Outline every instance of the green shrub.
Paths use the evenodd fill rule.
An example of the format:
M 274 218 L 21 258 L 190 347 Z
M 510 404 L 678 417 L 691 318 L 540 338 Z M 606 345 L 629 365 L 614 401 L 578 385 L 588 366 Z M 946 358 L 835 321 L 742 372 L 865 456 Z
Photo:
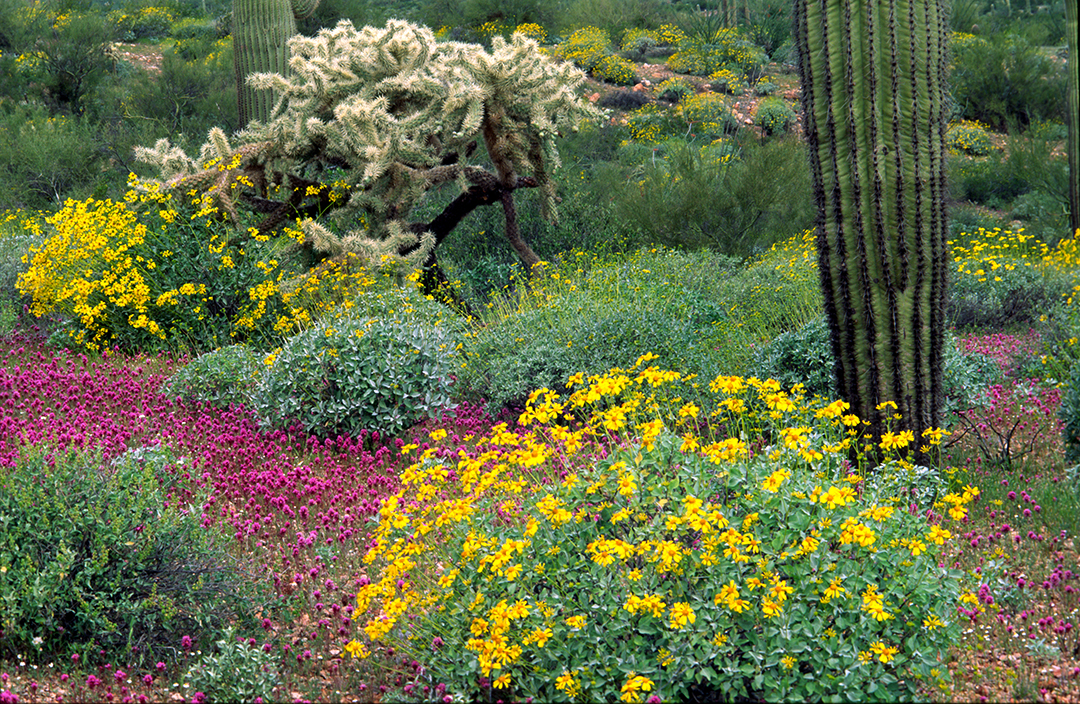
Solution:
M 620 45 L 620 50 L 624 52 L 636 54 L 640 56 L 644 55 L 647 51 L 660 45 L 660 40 L 658 35 L 655 31 L 637 27 L 626 30 L 622 37 Z
M 767 76 L 762 76 L 754 86 L 754 93 L 759 96 L 772 96 L 780 87 Z
M 765 63 L 765 53 L 745 39 L 733 28 L 720 28 L 708 38 L 699 36 L 687 38 L 679 43 L 678 51 L 668 59 L 668 65 L 674 72 L 694 75 L 709 76 L 725 68 L 745 77 L 750 82 L 756 81 Z
M 949 126 L 946 135 L 946 145 L 949 149 L 974 156 L 984 156 L 990 153 L 994 147 L 989 135 L 984 126 L 976 121 L 965 120 Z
M 813 223 L 813 206 L 808 188 L 809 172 L 802 145 L 792 139 L 770 141 L 762 146 L 749 139 L 739 148 L 726 141 L 697 149 L 679 140 L 664 142 L 650 161 L 643 164 L 616 195 L 616 213 L 631 227 L 638 231 L 646 242 L 696 249 L 706 247 L 734 256 L 745 256 L 767 247 L 796 228 L 807 228 Z
M 361 429 L 391 436 L 449 407 L 456 343 L 443 327 L 414 318 L 393 319 L 365 317 L 361 314 L 333 317 L 288 339 L 279 351 L 271 354 L 254 393 L 253 406 L 263 426 L 286 428 L 297 422 L 305 432 L 326 436 L 343 435 L 359 436 Z
M 190 664 L 184 677 L 186 691 L 203 693 L 208 702 L 242 701 L 252 702 L 259 698 L 265 701 L 271 701 L 274 686 L 279 682 L 275 656 L 235 635 L 235 629 L 229 628 L 214 645 L 213 652 L 200 655 Z
M 531 696 L 539 700 L 640 701 L 653 694 L 663 701 L 833 701 L 852 695 L 891 701 L 915 699 L 946 682 L 943 660 L 960 635 L 961 572 L 943 566 L 953 531 L 908 508 L 912 483 L 934 490 L 941 476 L 921 476 L 892 459 L 874 469 L 846 462 L 849 432 L 842 420 L 843 404 L 810 403 L 759 380 L 722 376 L 711 382 L 715 406 L 726 409 L 727 437 L 699 435 L 694 425 L 702 410 L 684 401 L 691 384 L 642 358 L 630 369 L 568 379 L 569 398 L 542 388 L 530 397 L 519 434 L 502 425 L 476 443 L 485 452 L 449 473 L 434 446 L 403 474 L 403 489 L 384 503 L 368 560 L 371 580 L 357 592 L 358 635 L 345 648 L 362 658 L 376 648 L 394 647 L 423 662 L 434 681 L 447 683 L 448 695 L 470 701 Z M 976 491 L 942 496 L 959 521 Z M 572 410 L 588 421 L 569 424 L 564 414 Z
M 218 39 L 220 35 L 220 29 L 217 23 L 209 19 L 201 18 L 184 18 L 172 24 L 167 35 L 174 40 L 200 40 L 206 42 Z
M 972 157 L 961 155 L 950 155 L 948 162 L 948 187 L 954 200 L 967 201 L 992 208 L 1005 208 L 1017 197 L 1032 190 L 1032 184 L 1028 175 L 1014 168 L 1010 168 L 1007 160 L 997 151 L 986 157 Z
M 96 135 L 85 121 L 63 116 L 51 116 L 45 108 L 32 105 L 15 105 L 0 101 L 0 181 L 5 185 L 0 191 L 0 210 L 23 208 L 32 210 L 53 208 L 73 193 L 90 191 L 101 176 L 104 168 L 96 142 Z
M 836 382 L 834 372 L 834 360 L 827 321 L 823 315 L 812 320 L 796 330 L 782 333 L 761 350 L 753 368 L 755 376 L 765 379 L 776 379 L 785 390 L 802 383 L 806 396 L 828 398 L 835 396 Z M 967 408 L 979 393 L 1000 374 L 994 361 L 977 355 L 967 355 L 960 352 L 951 334 L 946 340 L 943 378 L 946 400 L 944 412 L 946 420 L 953 409 Z
M 781 49 L 790 39 L 792 5 L 784 0 L 750 0 L 747 4 L 749 15 L 749 26 L 745 30 L 747 37 L 753 44 L 762 48 L 773 61 L 781 61 Z
M 676 77 L 672 77 L 661 82 L 656 88 L 657 95 L 658 99 L 672 103 L 678 103 L 682 101 L 686 98 L 695 94 L 694 88 L 683 79 Z
M 541 3 L 552 8 L 553 20 L 560 33 L 565 34 L 576 28 L 588 25 L 596 25 L 613 37 L 622 37 L 632 28 L 655 27 L 659 20 L 668 13 L 668 3 L 664 0 L 569 0 L 561 3 Z
M 968 204 L 960 203 L 949 209 L 949 239 L 955 241 L 963 238 L 966 233 L 972 233 L 980 230 L 991 231 L 995 229 L 1002 230 L 1007 227 L 1008 221 L 996 213 L 981 207 Z
M 109 13 L 108 20 L 115 28 L 118 36 L 125 41 L 133 41 L 141 39 L 158 39 L 164 37 L 169 31 L 176 19 L 166 7 L 147 6 L 128 11 L 114 11 Z
M 601 80 L 618 85 L 633 85 L 637 78 L 635 65 L 626 59 L 615 55 L 608 55 L 598 61 L 592 70 L 593 76 Z
M 796 120 L 796 114 L 787 102 L 779 98 L 767 98 L 760 102 L 754 116 L 754 124 L 760 126 L 766 135 L 781 134 L 787 132 Z
M 760 351 L 753 370 L 753 375 L 763 379 L 776 379 L 785 391 L 798 384 L 802 384 L 808 396 L 834 397 L 835 393 L 834 359 L 827 320 L 820 315 L 796 330 L 781 333 Z
M 178 398 L 189 403 L 202 402 L 227 409 L 231 404 L 241 405 L 249 403 L 261 369 L 263 357 L 244 345 L 237 344 L 224 347 L 198 356 L 185 365 L 163 384 L 161 393 L 172 398 Z
M 217 126 L 230 133 L 240 128 L 236 96 L 236 84 L 231 37 L 220 38 L 209 34 L 194 34 L 163 43 L 161 71 L 153 75 L 141 70 L 114 77 L 107 88 L 102 89 L 101 102 L 118 117 L 130 122 L 144 123 L 153 129 L 144 139 L 144 144 L 165 136 L 172 137 L 178 133 L 190 136 L 205 134 L 211 128 Z
M 1065 458 L 1068 463 L 1080 464 L 1080 363 L 1074 363 L 1068 380 L 1059 411 L 1059 417 L 1061 421 L 1065 451 Z
M 978 121 L 1000 130 L 1012 124 L 1023 126 L 1032 122 L 1061 120 L 1064 116 L 1066 90 L 1064 73 L 1050 57 L 1014 34 L 1002 34 L 985 39 L 975 38 L 952 45 L 952 70 L 950 76 L 950 91 L 964 118 Z
M 485 399 L 496 409 L 503 407 L 521 408 L 530 392 L 543 386 L 553 387 L 576 372 L 598 373 L 653 350 L 665 366 L 685 372 L 714 376 L 725 364 L 722 328 L 728 316 L 724 298 L 717 295 L 715 284 L 735 269 L 735 260 L 709 253 L 692 254 L 653 249 L 602 259 L 578 251 L 567 257 L 549 279 L 533 283 L 531 290 L 518 292 L 513 300 L 495 303 L 485 317 L 485 324 L 465 341 L 466 363 L 459 374 L 460 392 Z
M 31 247 L 40 246 L 42 238 L 35 225 L 39 222 L 38 218 L 24 211 L 9 211 L 0 215 L 0 300 L 21 303 L 21 298 L 16 286 L 19 275 L 25 272 L 26 268 L 23 258 L 27 256 Z
M 0 68 L 14 69 L 10 74 L 5 71 L 3 91 L 9 93 L 17 102 L 44 105 L 52 116 L 66 115 L 81 116 L 87 112 L 97 87 L 115 62 L 109 50 L 116 33 L 102 13 L 59 3 L 6 3 L 5 7 L 14 5 L 18 10 L 0 19 L 6 25 L 0 30 L 3 55 L 0 59 Z
M 946 313 L 950 326 L 959 329 L 988 329 L 1003 331 L 1033 324 L 1059 301 L 1067 288 L 1067 282 L 1056 277 L 1048 277 L 1031 266 L 1001 267 L 988 275 L 985 270 L 990 265 L 974 270 L 975 264 L 970 272 L 964 271 L 952 277 L 946 304 Z M 976 273 L 984 270 L 982 276 Z
M 5 469 L 0 482 L 0 606 L 3 629 L 0 648 L 5 658 L 17 657 L 42 662 L 102 648 L 112 657 L 149 667 L 165 649 L 173 649 L 183 634 L 212 633 L 228 618 L 235 618 L 245 590 L 226 555 L 213 547 L 194 514 L 174 501 L 169 508 L 165 497 L 184 458 L 175 458 L 166 447 L 135 449 L 109 464 L 103 464 L 100 453 L 26 448 L 14 466 Z
M 593 26 L 588 26 L 577 30 L 564 41 L 555 47 L 556 55 L 572 62 L 584 70 L 591 71 L 610 53 L 609 48 L 611 43 L 609 35 L 605 31 Z

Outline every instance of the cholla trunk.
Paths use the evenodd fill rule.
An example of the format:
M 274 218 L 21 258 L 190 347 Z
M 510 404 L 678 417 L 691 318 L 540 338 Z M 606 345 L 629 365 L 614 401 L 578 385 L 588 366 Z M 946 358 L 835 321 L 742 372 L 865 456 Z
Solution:
M 233 12 L 234 63 L 237 82 L 239 116 L 241 125 L 246 125 L 252 118 L 267 123 L 275 97 L 271 90 L 255 90 L 246 83 L 247 76 L 256 72 L 286 75 L 288 56 L 287 40 L 297 33 L 296 21 L 313 13 L 319 4 L 319 0 L 234 0 Z
M 924 461 L 922 431 L 940 425 L 943 397 L 944 304 L 947 270 L 944 137 L 947 119 L 945 99 L 947 19 L 943 0 L 795 0 L 795 26 L 805 130 L 818 209 L 817 244 L 821 282 L 830 327 L 840 393 L 877 439 L 886 431 L 913 430 L 913 459 Z

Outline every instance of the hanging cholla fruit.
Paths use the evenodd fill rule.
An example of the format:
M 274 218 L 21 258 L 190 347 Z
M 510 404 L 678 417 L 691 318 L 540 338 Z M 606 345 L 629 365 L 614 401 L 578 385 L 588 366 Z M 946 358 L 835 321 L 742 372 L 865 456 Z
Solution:
M 296 20 L 312 15 L 320 0 L 233 0 L 233 15 L 234 62 L 237 80 L 237 89 L 240 124 L 245 125 L 252 120 L 267 121 L 275 98 L 271 91 L 254 89 L 247 82 L 247 77 L 255 72 L 286 74 L 288 54 L 287 40 L 297 34 Z
M 947 271 L 944 136 L 947 118 L 945 99 L 947 21 L 944 0 L 795 0 L 795 27 L 805 131 L 818 210 L 817 243 L 822 289 L 830 327 L 840 393 L 860 418 L 870 422 L 869 432 L 880 443 L 884 433 L 914 432 L 907 449 L 920 464 L 925 462 L 923 430 L 940 426 L 943 392 L 944 303 Z

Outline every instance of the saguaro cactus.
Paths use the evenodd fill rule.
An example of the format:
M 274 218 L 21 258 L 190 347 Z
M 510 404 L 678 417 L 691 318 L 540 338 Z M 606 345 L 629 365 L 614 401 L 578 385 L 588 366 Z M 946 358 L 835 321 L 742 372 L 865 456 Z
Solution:
M 233 0 L 233 15 L 234 63 L 236 74 L 240 124 L 246 125 L 252 118 L 264 122 L 268 120 L 274 97 L 272 91 L 255 89 L 247 84 L 247 77 L 255 72 L 286 74 L 288 54 L 287 40 L 297 33 L 296 21 L 313 13 L 319 4 L 319 0 Z
M 1078 38 L 1077 0 L 1066 0 L 1066 36 L 1068 48 L 1067 80 L 1068 90 L 1068 134 L 1067 153 L 1069 173 L 1069 192 L 1070 226 L 1074 234 L 1080 229 L 1080 57 L 1077 46 Z
M 885 432 L 914 431 L 910 446 L 916 459 L 922 458 L 923 431 L 939 425 L 943 398 L 942 386 L 945 288 L 949 258 L 946 243 L 944 131 L 946 127 L 945 93 L 947 20 L 943 0 L 795 0 L 795 24 L 803 107 L 803 120 L 818 208 L 817 245 L 821 283 L 830 327 L 840 393 L 860 418 L 869 422 L 873 437 L 880 439 Z

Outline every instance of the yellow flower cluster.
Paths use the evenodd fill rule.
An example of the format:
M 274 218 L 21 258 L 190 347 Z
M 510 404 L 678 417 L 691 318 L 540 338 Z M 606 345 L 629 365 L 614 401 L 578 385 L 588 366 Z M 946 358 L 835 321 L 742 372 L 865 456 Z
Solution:
M 988 231 L 980 227 L 977 232 L 963 235 L 961 240 L 949 242 L 958 275 L 975 277 L 980 283 L 988 280 L 1001 281 L 1002 273 L 1025 268 L 1045 276 L 1054 273 L 1066 274 L 1080 268 L 1080 229 L 1071 237 L 1063 238 L 1053 249 L 1031 235 L 1023 235 L 1023 229 L 1013 230 L 996 228 Z
M 546 41 L 547 37 L 546 31 L 541 25 L 534 23 L 524 23 L 519 25 L 514 29 L 514 33 L 521 34 L 529 38 L 533 39 L 542 44 Z
M 567 398 L 545 388 L 532 393 L 515 429 L 501 423 L 454 456 L 432 446 L 401 474 L 402 491 L 384 501 L 372 544 L 364 558 L 378 578 L 358 591 L 355 614 L 374 649 L 407 621 L 409 634 L 431 623 L 434 632 L 448 633 L 447 619 L 459 619 L 468 634 L 462 645 L 484 675 L 504 685 L 525 683 L 536 665 L 597 627 L 594 608 L 560 599 L 554 580 L 580 594 L 617 589 L 604 621 L 677 634 L 708 620 L 708 643 L 727 654 L 737 630 L 716 634 L 713 606 L 745 630 L 772 620 L 783 625 L 796 613 L 828 623 L 857 618 L 875 625 L 864 634 L 847 629 L 830 637 L 848 638 L 885 665 L 900 653 L 897 619 L 913 623 L 932 618 L 880 574 L 862 570 L 888 549 L 887 570 L 896 558 L 934 573 L 938 562 L 929 552 L 952 537 L 948 530 L 898 509 L 890 497 L 869 500 L 864 477 L 846 467 L 847 450 L 840 441 L 861 431 L 842 402 L 807 399 L 768 380 L 720 375 L 707 386 L 724 401 L 739 400 L 741 405 L 719 403 L 714 417 L 733 436 L 724 440 L 669 429 L 703 417 L 702 407 L 679 396 L 655 395 L 688 380 L 650 365 L 652 355 L 644 355 L 630 368 L 570 378 Z M 586 694 L 597 674 L 569 667 L 554 679 L 555 689 L 572 698 Z M 653 671 L 639 668 L 620 684 L 627 701 L 655 685 Z M 675 640 L 660 640 L 649 660 L 659 669 L 674 661 Z M 677 494 L 670 490 L 681 477 L 712 476 L 709 495 L 682 486 Z M 776 543 L 776 511 L 805 525 Z M 764 425 L 770 428 L 771 444 L 749 446 Z M 956 501 L 973 501 L 973 490 Z
M 54 233 L 41 246 L 32 248 L 24 260 L 30 267 L 18 280 L 19 291 L 32 295 L 31 312 L 40 317 L 55 311 L 73 315 L 80 321 L 82 328 L 73 334 L 74 343 L 97 349 L 111 340 L 106 318 L 117 309 L 124 311 L 132 327 L 144 329 L 163 340 L 165 332 L 147 315 L 153 302 L 145 275 L 154 263 L 132 252 L 147 238 L 147 228 L 123 202 L 87 200 L 81 201 L 68 200 L 60 211 L 44 220 Z

